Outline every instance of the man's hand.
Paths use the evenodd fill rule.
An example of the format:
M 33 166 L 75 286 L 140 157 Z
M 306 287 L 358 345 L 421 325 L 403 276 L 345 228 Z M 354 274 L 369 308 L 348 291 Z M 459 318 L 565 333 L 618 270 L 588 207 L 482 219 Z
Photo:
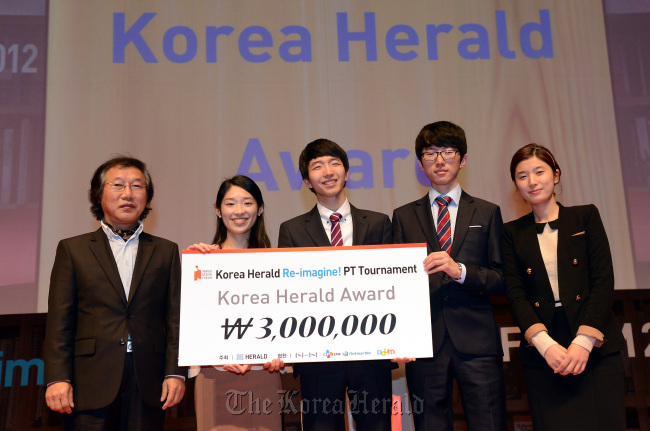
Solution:
M 462 272 L 459 268 L 459 266 L 450 256 L 447 252 L 441 251 L 439 252 L 432 252 L 423 261 L 425 271 L 429 274 L 431 274 L 442 271 L 455 280 L 461 276 Z
M 185 389 L 185 383 L 182 379 L 174 377 L 168 377 L 163 381 L 161 398 L 160 401 L 165 402 L 162 408 L 164 410 L 177 404 L 181 401 L 184 395 Z
M 47 405 L 51 410 L 61 413 L 71 413 L 74 407 L 73 396 L 73 389 L 71 383 L 67 382 L 56 382 L 47 387 L 45 396 Z

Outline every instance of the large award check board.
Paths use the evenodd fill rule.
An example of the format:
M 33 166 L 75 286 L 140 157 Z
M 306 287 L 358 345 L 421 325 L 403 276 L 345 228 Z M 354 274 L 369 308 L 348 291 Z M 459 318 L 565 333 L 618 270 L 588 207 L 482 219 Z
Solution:
M 402 245 L 240 250 L 221 250 L 206 254 L 190 251 L 183 251 L 179 365 L 255 364 L 278 358 L 290 363 L 303 362 L 384 359 L 399 357 L 432 357 L 428 279 L 421 263 L 427 254 L 425 244 Z

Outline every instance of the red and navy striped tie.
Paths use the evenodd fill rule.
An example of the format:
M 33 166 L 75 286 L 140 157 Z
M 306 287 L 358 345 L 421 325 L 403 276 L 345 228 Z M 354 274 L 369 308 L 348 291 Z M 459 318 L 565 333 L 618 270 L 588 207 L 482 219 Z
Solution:
M 451 222 L 448 207 L 452 200 L 449 196 L 438 196 L 435 200 L 438 205 L 437 230 L 437 234 L 441 249 L 449 254 L 452 246 L 451 229 Z
M 343 246 L 343 242 L 341 228 L 339 223 L 343 216 L 339 213 L 333 213 L 330 215 L 331 227 L 331 246 Z

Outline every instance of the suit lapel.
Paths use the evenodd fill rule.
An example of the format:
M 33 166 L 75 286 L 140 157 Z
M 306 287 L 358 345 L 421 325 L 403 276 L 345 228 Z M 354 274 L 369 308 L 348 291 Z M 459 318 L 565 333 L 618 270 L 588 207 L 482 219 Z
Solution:
M 330 246 L 331 244 L 324 229 L 317 206 L 315 206 L 310 212 L 306 214 L 304 221 L 305 230 L 316 246 Z
M 95 256 L 111 284 L 119 297 L 126 306 L 127 300 L 124 289 L 115 260 L 109 244 L 105 232 L 100 228 L 91 235 L 90 248 L 92 252 Z
M 366 219 L 366 215 L 359 210 L 357 208 L 350 204 L 351 210 L 351 214 L 353 225 L 353 245 L 365 245 L 365 239 L 368 228 L 368 225 Z
M 530 213 L 528 222 L 523 231 L 523 243 L 530 246 L 528 250 L 530 254 L 530 257 L 537 267 L 533 269 L 533 274 L 541 273 L 535 277 L 539 282 L 545 285 L 545 292 L 549 295 L 547 299 L 553 301 L 554 299 L 552 289 L 544 261 L 542 256 L 536 229 L 536 225 L 533 213 Z M 559 251 L 562 247 L 558 247 L 558 259 L 559 257 Z
M 435 226 L 431 209 L 431 204 L 428 194 L 416 202 L 415 213 L 421 228 L 426 238 L 428 244 L 431 251 L 440 251 L 440 245 L 435 230 Z
M 129 303 L 135 295 L 135 293 L 139 286 L 146 268 L 152 256 L 155 249 L 155 245 L 151 236 L 143 232 L 142 231 L 139 237 L 138 251 L 136 257 L 130 290 L 129 291 Z
M 559 207 L 558 224 L 558 245 L 563 244 L 570 244 L 570 236 L 581 230 L 581 227 L 575 225 L 564 207 L 558 203 Z M 558 246 L 557 251 L 557 261 L 558 281 L 558 285 L 563 286 L 564 278 L 567 274 L 566 268 L 563 264 L 570 262 L 569 251 L 569 247 L 562 247 Z
M 453 239 L 450 256 L 455 259 L 461 249 L 467 233 L 474 213 L 476 209 L 473 197 L 463 191 L 462 191 L 461 195 L 457 213 Z

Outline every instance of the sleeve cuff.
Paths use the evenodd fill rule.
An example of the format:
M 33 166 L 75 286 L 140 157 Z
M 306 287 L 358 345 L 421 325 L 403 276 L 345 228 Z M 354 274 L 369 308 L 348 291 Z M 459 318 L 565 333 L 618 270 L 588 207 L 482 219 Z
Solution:
M 576 336 L 576 337 L 572 342 L 572 344 L 576 344 L 584 348 L 590 352 L 592 351 L 593 347 L 596 343 L 597 341 L 595 338 L 580 334 Z
M 541 331 L 549 332 L 543 323 L 537 323 L 532 325 L 525 331 L 524 336 L 525 340 L 530 344 L 532 344 L 531 340 L 534 335 Z
M 558 344 L 556 341 L 551 338 L 545 330 L 536 333 L 531 339 L 532 344 L 534 345 L 543 358 L 548 348 L 549 348 L 553 345 Z
M 166 374 L 165 379 L 170 378 L 176 378 L 181 380 L 184 381 L 186 380 L 185 376 L 179 375 L 167 375 Z
M 595 339 L 594 347 L 601 347 L 605 343 L 604 334 L 596 328 L 589 326 L 585 325 L 581 325 L 578 329 L 577 334 L 580 335 L 585 335 L 590 337 Z
M 190 366 L 188 372 L 188 378 L 192 378 L 197 377 L 201 370 L 201 367 L 199 366 Z
M 455 279 L 454 280 L 458 283 L 463 285 L 467 274 L 467 270 L 464 264 L 462 263 L 458 263 L 458 264 L 461 269 L 461 274 L 459 278 Z
M 56 383 L 64 382 L 71 383 L 71 381 L 69 380 L 60 380 L 58 381 L 54 381 L 47 383 L 46 388 L 51 386 L 52 385 Z

